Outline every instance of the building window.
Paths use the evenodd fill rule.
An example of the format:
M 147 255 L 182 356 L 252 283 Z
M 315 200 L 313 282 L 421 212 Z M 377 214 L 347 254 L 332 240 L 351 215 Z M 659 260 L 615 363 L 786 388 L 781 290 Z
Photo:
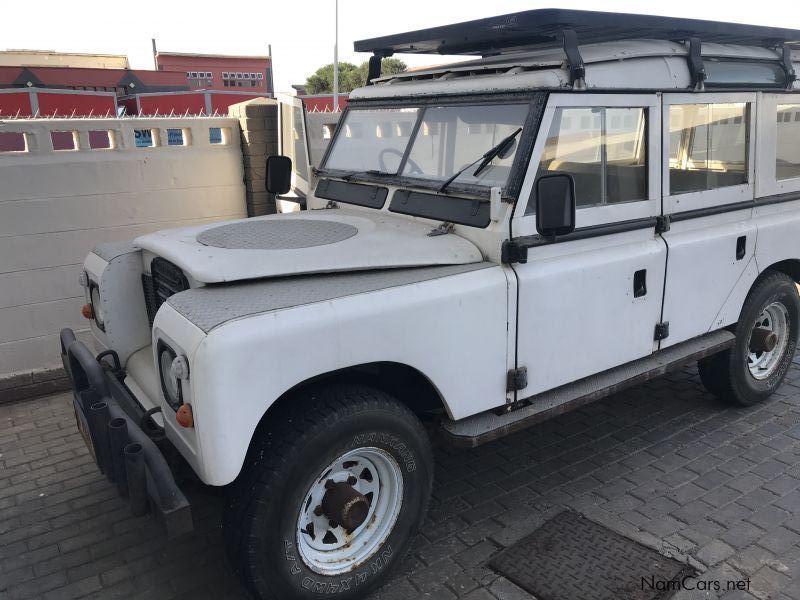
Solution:
M 259 80 L 263 80 L 264 74 L 262 73 L 258 73 L 258 78 Z

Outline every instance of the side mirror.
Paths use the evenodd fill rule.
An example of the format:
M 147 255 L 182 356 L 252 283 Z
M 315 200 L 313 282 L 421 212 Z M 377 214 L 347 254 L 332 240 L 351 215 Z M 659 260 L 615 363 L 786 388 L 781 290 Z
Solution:
M 556 173 L 540 177 L 535 183 L 536 203 L 536 227 L 539 234 L 546 237 L 553 237 L 568 234 L 575 230 L 576 212 L 575 186 L 573 176 L 563 173 Z
M 279 195 L 289 192 L 291 185 L 292 160 L 286 156 L 274 155 L 268 157 L 266 163 L 266 188 L 268 192 Z

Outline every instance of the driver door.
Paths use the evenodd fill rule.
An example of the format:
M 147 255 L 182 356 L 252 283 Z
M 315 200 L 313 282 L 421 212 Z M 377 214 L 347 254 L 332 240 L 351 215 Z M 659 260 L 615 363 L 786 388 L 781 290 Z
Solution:
M 655 230 L 656 217 L 661 214 L 660 187 L 660 99 L 658 95 L 629 95 L 553 94 L 549 98 L 531 161 L 512 223 L 512 237 L 533 236 L 526 264 L 512 264 L 518 282 L 517 367 L 528 367 L 528 385 L 518 397 L 527 397 L 569 383 L 651 354 L 658 345 L 654 340 L 655 326 L 660 322 L 666 262 L 666 246 Z M 553 241 L 536 236 L 534 184 L 539 175 L 558 172 L 571 174 L 576 184 L 576 231 Z

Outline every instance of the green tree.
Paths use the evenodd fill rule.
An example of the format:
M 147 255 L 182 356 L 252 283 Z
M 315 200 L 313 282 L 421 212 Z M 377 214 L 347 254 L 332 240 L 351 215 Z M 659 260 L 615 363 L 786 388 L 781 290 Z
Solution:
M 365 85 L 368 71 L 368 61 L 357 66 L 348 62 L 339 62 L 339 92 L 348 93 L 354 89 Z M 333 92 L 333 63 L 322 66 L 306 80 L 306 89 L 308 94 L 324 94 Z M 407 68 L 406 64 L 401 60 L 394 58 L 389 58 L 382 61 L 381 75 L 389 75 L 404 72 Z

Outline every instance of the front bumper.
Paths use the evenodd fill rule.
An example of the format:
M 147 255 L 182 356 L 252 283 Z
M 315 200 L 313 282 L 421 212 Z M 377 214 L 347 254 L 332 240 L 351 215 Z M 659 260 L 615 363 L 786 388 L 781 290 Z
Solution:
M 145 514 L 150 508 L 164 524 L 169 537 L 174 537 L 194 529 L 189 503 L 175 482 L 172 471 L 162 451 L 150 435 L 144 431 L 141 425 L 144 412 L 121 381 L 123 372 L 114 351 L 103 352 L 95 358 L 85 344 L 77 340 L 72 329 L 63 329 L 60 335 L 62 363 L 71 381 L 77 425 L 100 469 L 117 487 L 120 495 L 128 498 L 132 512 L 137 516 Z M 113 367 L 101 362 L 108 355 L 116 362 Z

